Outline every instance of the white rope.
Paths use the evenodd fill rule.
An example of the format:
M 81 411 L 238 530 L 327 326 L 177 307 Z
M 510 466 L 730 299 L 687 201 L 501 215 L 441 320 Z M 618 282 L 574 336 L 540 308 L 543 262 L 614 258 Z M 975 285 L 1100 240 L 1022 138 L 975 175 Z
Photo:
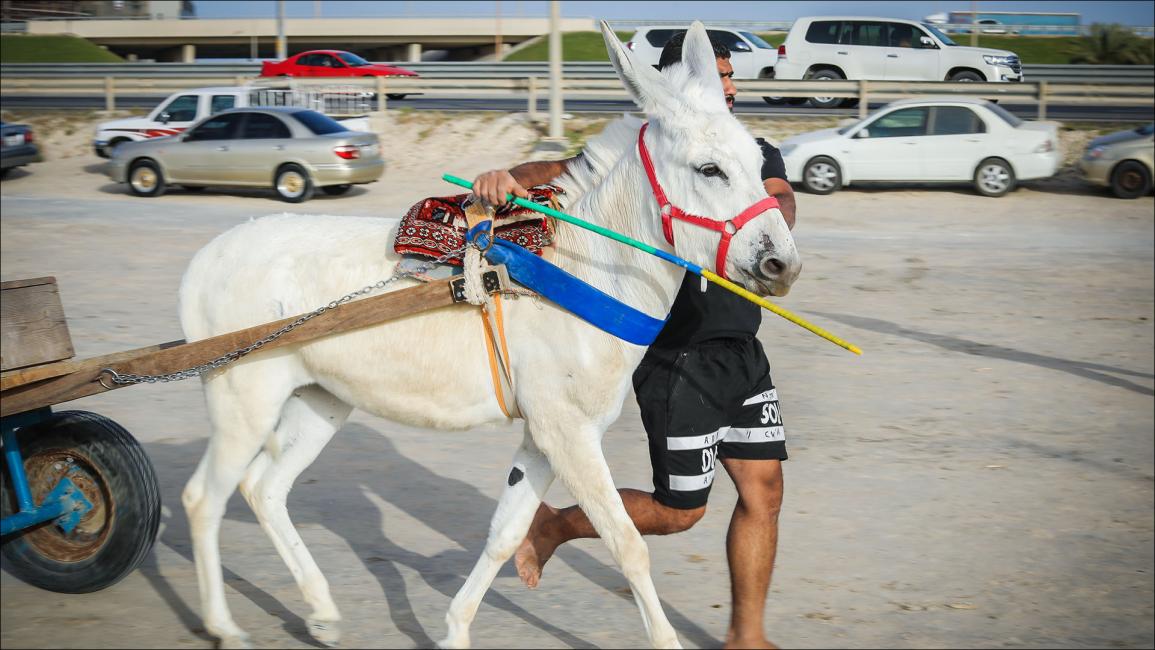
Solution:
M 482 273 L 488 265 L 485 261 L 478 246 L 468 245 L 466 249 L 463 264 L 463 270 L 465 282 L 464 291 L 466 300 L 473 305 L 479 306 L 484 304 L 488 301 L 489 297 L 483 286 Z

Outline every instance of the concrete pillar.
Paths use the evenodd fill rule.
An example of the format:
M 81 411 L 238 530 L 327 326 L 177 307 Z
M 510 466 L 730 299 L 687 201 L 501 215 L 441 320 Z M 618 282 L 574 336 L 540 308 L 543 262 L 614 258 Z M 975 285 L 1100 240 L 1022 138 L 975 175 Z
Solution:
M 131 62 L 135 62 L 138 61 L 138 55 L 135 53 L 128 53 L 125 57 L 127 61 Z
M 422 45 L 419 43 L 412 43 L 408 45 L 407 52 L 406 61 L 411 62 L 420 62 L 422 55 Z
M 157 62 L 172 62 L 191 63 L 195 62 L 196 48 L 192 43 L 156 51 L 156 58 Z
M 181 47 L 180 58 L 180 62 L 185 63 L 194 63 L 196 58 L 196 46 L 193 44 L 186 44 Z

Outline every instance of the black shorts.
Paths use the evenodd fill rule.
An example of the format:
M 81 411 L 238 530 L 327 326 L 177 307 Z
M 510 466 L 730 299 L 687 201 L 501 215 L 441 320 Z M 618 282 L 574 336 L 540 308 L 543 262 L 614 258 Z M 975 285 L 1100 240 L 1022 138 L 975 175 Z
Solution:
M 643 422 L 648 435 L 656 500 L 667 506 L 680 509 L 695 509 L 706 505 L 718 458 L 762 460 L 787 460 L 783 420 L 776 391 L 769 373 L 769 363 L 759 340 L 751 339 L 722 339 L 704 342 L 674 353 L 651 348 L 633 375 L 633 383 Z

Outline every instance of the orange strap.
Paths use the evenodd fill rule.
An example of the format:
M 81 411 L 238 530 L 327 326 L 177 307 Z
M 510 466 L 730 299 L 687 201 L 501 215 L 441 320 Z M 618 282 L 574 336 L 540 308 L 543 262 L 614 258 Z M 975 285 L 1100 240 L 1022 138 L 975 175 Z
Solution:
M 483 305 L 481 311 L 485 342 L 491 371 L 491 377 L 499 406 L 507 418 L 521 417 L 513 392 L 513 384 L 508 352 L 508 346 L 505 338 L 501 298 L 500 294 L 493 295 L 495 308 L 493 315 L 495 322 L 491 323 L 490 315 L 487 306 Z M 495 350 L 495 341 L 497 347 L 500 347 L 500 351 Z

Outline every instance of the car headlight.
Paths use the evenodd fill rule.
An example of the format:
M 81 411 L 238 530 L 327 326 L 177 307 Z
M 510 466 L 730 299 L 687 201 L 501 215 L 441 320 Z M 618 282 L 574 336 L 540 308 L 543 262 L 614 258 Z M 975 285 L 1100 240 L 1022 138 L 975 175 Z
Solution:
M 1009 67 L 1018 58 L 1014 56 L 990 55 L 984 55 L 985 62 L 990 65 L 1001 66 L 1005 66 Z
M 797 149 L 798 145 L 796 144 L 784 144 L 778 149 L 782 157 L 786 157 L 790 155 L 793 151 Z
M 1095 160 L 1101 158 L 1106 153 L 1106 148 L 1102 146 L 1096 146 L 1086 150 L 1084 157 L 1089 160 Z

